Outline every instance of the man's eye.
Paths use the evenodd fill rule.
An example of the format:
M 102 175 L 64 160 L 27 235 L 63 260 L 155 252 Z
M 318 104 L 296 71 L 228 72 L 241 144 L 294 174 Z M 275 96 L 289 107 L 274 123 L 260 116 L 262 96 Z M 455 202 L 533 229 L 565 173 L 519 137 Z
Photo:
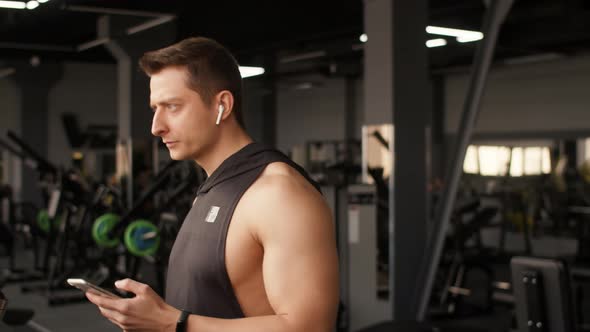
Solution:
M 172 110 L 176 110 L 178 107 L 178 105 L 174 104 L 168 104 L 167 107 L 167 109 Z

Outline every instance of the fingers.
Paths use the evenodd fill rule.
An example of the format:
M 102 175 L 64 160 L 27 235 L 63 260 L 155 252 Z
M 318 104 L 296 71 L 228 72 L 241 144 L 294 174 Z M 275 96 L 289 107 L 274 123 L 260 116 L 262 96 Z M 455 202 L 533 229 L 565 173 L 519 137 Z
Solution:
M 96 305 L 97 305 L 100 312 L 104 317 L 108 319 L 114 324 L 118 326 L 123 330 L 132 328 L 130 320 L 132 318 L 128 316 L 129 310 L 129 305 L 127 304 L 127 300 L 122 299 L 120 300 L 115 300 L 98 295 L 87 292 L 86 295 L 89 300 Z
M 113 323 L 118 326 L 122 329 L 125 330 L 125 329 L 129 329 L 127 318 L 123 315 L 122 316 L 119 312 L 100 307 L 99 308 L 99 309 L 102 315 Z
M 109 310 L 124 311 L 127 309 L 126 300 L 124 299 L 113 299 L 106 297 L 94 294 L 90 292 L 85 292 L 86 296 L 88 300 L 99 307 L 109 309 Z
M 136 281 L 131 279 L 124 279 L 116 282 L 115 281 L 115 286 L 119 289 L 131 292 L 137 295 L 144 294 L 146 294 L 151 291 L 151 288 L 147 285 Z

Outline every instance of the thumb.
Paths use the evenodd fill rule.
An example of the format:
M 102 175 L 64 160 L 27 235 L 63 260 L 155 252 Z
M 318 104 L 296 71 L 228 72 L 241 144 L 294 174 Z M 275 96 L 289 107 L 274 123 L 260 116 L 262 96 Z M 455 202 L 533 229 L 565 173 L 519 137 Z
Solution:
M 135 294 L 140 294 L 146 291 L 149 287 L 148 285 L 141 283 L 131 279 L 124 279 L 115 282 L 115 286 L 119 289 L 126 291 L 131 292 Z

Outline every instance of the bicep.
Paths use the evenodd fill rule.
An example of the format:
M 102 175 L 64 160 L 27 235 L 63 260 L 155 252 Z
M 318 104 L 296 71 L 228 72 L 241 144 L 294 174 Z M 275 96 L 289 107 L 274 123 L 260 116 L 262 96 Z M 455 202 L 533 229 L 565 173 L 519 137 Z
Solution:
M 313 325 L 313 330 L 328 330 L 334 324 L 338 301 L 338 263 L 334 233 L 334 227 L 329 211 L 323 202 L 307 198 L 301 202 L 300 208 L 275 206 L 277 212 L 265 226 L 261 238 L 264 249 L 263 270 L 265 288 L 271 305 L 277 314 L 282 315 L 293 324 L 306 330 Z

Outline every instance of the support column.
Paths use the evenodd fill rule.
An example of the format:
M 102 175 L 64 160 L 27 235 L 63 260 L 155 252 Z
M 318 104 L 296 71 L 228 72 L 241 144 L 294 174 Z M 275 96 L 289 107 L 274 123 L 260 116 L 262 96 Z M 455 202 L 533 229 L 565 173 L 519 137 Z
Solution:
M 42 157 L 49 160 L 48 151 L 48 119 L 49 97 L 50 90 L 58 80 L 62 77 L 63 69 L 60 63 L 37 63 L 33 62 L 33 64 L 25 63 L 15 64 L 16 71 L 14 78 L 21 90 L 20 96 L 21 116 L 21 126 L 20 137 Z M 39 174 L 22 163 L 22 200 L 32 202 L 38 206 L 43 206 L 44 203 L 41 194 L 38 181 Z
M 409 305 L 409 299 L 416 296 L 414 287 L 425 243 L 428 211 L 427 183 L 429 176 L 429 168 L 427 164 L 430 158 L 429 137 L 428 131 L 431 108 L 431 92 L 425 30 L 428 14 L 428 4 L 427 0 L 405 1 L 377 0 L 364 0 L 365 33 L 369 36 L 365 46 L 364 60 L 365 64 L 365 124 L 394 123 L 394 159 L 393 175 L 390 180 L 389 223 L 389 263 L 391 318 L 395 320 L 415 320 L 417 307 Z
M 425 30 L 428 16 L 428 0 L 416 0 L 414 1 L 393 1 L 392 15 L 393 45 L 393 90 L 394 100 L 393 115 L 395 130 L 395 143 L 394 158 L 395 162 L 394 193 L 395 203 L 394 228 L 390 262 L 393 272 L 390 276 L 394 291 L 392 295 L 393 309 L 394 320 L 414 320 L 418 308 L 408 305 L 408 299 L 416 297 L 414 285 L 419 273 L 419 263 L 422 259 L 427 232 L 428 205 L 427 185 L 429 178 L 430 143 L 429 122 L 431 110 L 431 88 Z

